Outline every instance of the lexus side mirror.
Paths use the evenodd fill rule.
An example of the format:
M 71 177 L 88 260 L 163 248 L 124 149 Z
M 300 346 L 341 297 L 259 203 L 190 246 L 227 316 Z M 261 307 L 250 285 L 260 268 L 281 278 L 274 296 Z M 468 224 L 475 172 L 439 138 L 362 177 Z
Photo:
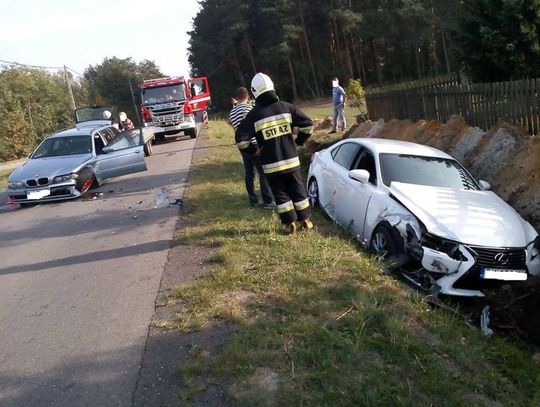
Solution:
M 362 170 L 357 169 L 349 171 L 349 176 L 350 178 L 358 181 L 364 184 L 368 182 L 370 177 L 370 173 L 366 170 Z
M 481 189 L 481 190 L 485 191 L 489 191 L 491 188 L 491 186 L 489 182 L 483 180 L 479 180 L 479 185 Z

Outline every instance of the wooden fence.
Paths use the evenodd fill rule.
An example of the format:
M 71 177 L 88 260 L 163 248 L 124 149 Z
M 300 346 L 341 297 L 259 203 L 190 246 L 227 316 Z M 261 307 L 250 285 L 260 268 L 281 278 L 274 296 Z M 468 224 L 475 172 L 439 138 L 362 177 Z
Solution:
M 372 120 L 385 119 L 410 119 L 414 121 L 422 119 L 434 119 L 444 122 L 454 115 L 462 115 L 469 124 L 488 130 L 500 118 L 508 119 L 521 125 L 532 134 L 540 134 L 540 79 L 528 79 L 505 82 L 489 83 L 460 83 L 457 75 L 451 74 L 429 80 L 423 80 L 398 84 L 366 89 L 366 100 L 369 116 Z

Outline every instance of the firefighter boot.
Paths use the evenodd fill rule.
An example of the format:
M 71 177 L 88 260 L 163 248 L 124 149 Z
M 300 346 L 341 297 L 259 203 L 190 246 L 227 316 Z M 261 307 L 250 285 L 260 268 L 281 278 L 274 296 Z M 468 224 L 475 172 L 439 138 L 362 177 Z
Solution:
M 314 227 L 314 226 L 310 219 L 305 219 L 307 220 L 302 221 L 302 229 L 306 231 L 311 231 Z
M 284 226 L 286 230 L 289 234 L 294 234 L 296 231 L 296 225 L 294 221 L 288 224 L 285 224 Z

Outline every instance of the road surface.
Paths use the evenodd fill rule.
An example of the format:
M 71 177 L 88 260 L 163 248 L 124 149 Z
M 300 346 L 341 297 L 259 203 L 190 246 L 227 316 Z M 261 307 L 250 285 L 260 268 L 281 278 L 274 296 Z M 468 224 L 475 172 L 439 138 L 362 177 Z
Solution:
M 45 204 L 19 209 L 0 204 L 0 406 L 131 406 L 149 327 L 164 266 L 172 240 L 179 209 L 177 198 L 181 199 L 191 160 L 195 140 L 183 139 L 154 146 L 154 155 L 146 158 L 149 171 L 114 179 L 92 192 L 88 199 Z M 0 192 L 0 203 L 6 202 L 6 192 Z

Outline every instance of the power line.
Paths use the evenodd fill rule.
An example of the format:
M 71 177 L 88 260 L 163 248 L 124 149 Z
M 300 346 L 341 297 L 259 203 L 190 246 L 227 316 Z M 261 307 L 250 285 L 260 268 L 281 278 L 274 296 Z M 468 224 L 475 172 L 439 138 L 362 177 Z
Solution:
M 67 66 L 66 67 L 62 66 L 63 67 L 57 66 L 47 66 L 37 65 L 18 63 L 20 62 L 1 60 L 0 58 L 0 63 L 2 63 L 24 67 L 36 68 L 43 69 L 49 69 L 64 70 L 64 68 L 66 68 L 70 71 L 82 77 L 84 75 Z
M 46 66 L 36 65 L 24 64 L 12 61 L 10 61 L 0 60 L 1 63 L 7 63 L 5 64 L 15 65 L 19 66 L 36 68 L 47 69 L 63 69 L 63 67 L 58 67 Z
M 66 67 L 68 70 L 82 77 L 83 75 L 84 77 L 84 75 L 80 73 L 69 67 Z

